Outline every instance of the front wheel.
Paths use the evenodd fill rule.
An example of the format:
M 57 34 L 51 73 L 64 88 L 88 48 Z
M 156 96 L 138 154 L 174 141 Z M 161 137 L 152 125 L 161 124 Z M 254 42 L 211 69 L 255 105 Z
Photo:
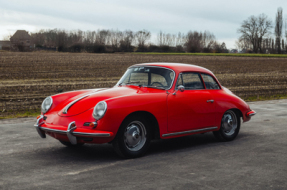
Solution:
M 224 113 L 224 114 L 221 121 L 221 126 L 219 131 L 214 131 L 213 133 L 216 138 L 220 141 L 230 141 L 234 140 L 237 136 L 239 132 L 240 128 L 240 117 L 237 113 L 232 110 L 229 110 Z
M 113 145 L 116 152 L 121 156 L 127 158 L 133 158 L 141 156 L 146 152 L 150 143 L 151 139 L 151 134 L 149 124 L 145 118 L 137 116 L 137 117 L 130 118 L 124 121 L 120 127 L 116 136 L 114 140 L 113 141 Z

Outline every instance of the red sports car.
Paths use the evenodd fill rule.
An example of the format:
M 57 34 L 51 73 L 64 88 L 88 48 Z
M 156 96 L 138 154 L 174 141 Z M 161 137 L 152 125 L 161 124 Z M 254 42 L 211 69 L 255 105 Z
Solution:
M 243 122 L 249 121 L 256 112 L 250 109 L 249 105 L 220 84 L 212 72 L 207 69 L 194 65 L 174 63 L 146 63 L 144 64 L 137 64 L 129 67 L 117 84 L 113 88 L 92 89 L 73 91 L 55 95 L 46 98 L 43 102 L 41 108 L 41 114 L 37 119 L 35 126 L 40 136 L 44 139 L 47 134 L 57 139 L 63 144 L 67 146 L 78 146 L 87 143 L 112 143 L 116 152 L 121 156 L 126 157 L 137 157 L 143 155 L 147 150 L 152 139 L 165 139 L 201 133 L 212 132 L 219 141 L 230 141 L 236 138 L 239 132 L 242 118 Z

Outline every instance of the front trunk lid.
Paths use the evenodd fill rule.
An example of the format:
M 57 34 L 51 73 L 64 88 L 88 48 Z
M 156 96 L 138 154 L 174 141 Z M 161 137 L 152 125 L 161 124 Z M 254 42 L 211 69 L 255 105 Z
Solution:
M 65 105 L 62 110 L 57 113 L 61 116 L 66 117 L 77 115 L 86 111 L 94 107 L 98 102 L 115 97 L 123 96 L 133 94 L 137 94 L 138 90 L 131 88 L 122 87 L 120 88 L 115 88 L 105 89 L 100 91 L 94 92 L 88 94 L 84 94 L 75 98 L 74 98 Z

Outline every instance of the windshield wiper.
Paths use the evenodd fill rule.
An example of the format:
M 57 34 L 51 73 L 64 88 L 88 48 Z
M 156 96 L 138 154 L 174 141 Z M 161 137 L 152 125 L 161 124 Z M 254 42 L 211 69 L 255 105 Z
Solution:
M 129 82 L 125 83 L 121 83 L 117 86 L 127 85 L 127 84 L 140 83 L 140 81 L 131 81 Z M 140 86 L 140 85 L 139 84 L 139 86 Z
M 131 81 L 123 84 L 131 84 L 136 83 L 140 83 L 140 81 Z

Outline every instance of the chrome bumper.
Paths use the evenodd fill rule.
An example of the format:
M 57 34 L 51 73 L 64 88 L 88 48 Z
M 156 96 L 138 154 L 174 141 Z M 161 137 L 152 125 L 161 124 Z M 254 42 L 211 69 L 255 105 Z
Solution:
M 41 115 L 40 116 L 37 120 L 36 124 L 33 126 L 37 128 L 36 129 L 41 138 L 46 138 L 46 136 L 45 132 L 40 129 L 40 127 L 43 123 L 44 125 L 43 117 L 45 116 Z
M 45 131 L 50 132 L 62 134 L 66 134 L 71 144 L 77 144 L 77 137 L 75 136 L 79 136 L 96 137 L 110 137 L 110 134 L 108 133 L 88 133 L 78 132 L 74 132 L 75 129 L 77 129 L 76 125 L 74 121 L 69 124 L 67 130 L 68 131 L 53 129 L 49 128 L 40 126 L 44 124 L 43 118 L 42 114 L 34 126 L 36 129 L 41 138 L 46 138 L 46 136 Z

